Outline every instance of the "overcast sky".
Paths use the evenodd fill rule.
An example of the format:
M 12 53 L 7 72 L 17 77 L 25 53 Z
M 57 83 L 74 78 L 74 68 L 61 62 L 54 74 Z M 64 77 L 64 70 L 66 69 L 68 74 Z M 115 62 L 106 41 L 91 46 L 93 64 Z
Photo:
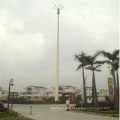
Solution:
M 118 24 L 119 12 L 118 4 L 119 0 L 0 0 L 0 85 L 3 89 L 8 90 L 8 83 L 11 77 L 14 79 L 14 87 L 12 87 L 12 91 L 18 91 L 29 85 L 43 86 L 49 88 L 54 87 L 55 83 L 56 75 L 56 61 L 57 27 L 57 13 L 55 8 L 54 10 L 54 5 L 62 5 L 65 7 L 61 10 L 60 19 L 60 72 L 59 83 L 63 85 L 72 85 L 78 88 L 81 88 L 82 82 L 82 78 L 81 71 L 75 71 L 79 64 L 78 62 L 74 60 L 74 55 L 81 53 L 81 51 L 85 52 L 88 55 L 93 55 L 96 51 L 101 50 L 105 50 L 111 52 L 119 48 L 119 28 Z M 97 88 L 100 89 L 108 88 L 107 79 L 109 71 L 106 64 L 101 67 L 102 72 L 98 73 L 95 73 L 96 79 Z M 92 80 L 92 75 L 91 71 L 86 70 L 85 73 L 87 77 L 87 86 L 91 86 Z M 97 59 L 105 59 L 101 57 Z

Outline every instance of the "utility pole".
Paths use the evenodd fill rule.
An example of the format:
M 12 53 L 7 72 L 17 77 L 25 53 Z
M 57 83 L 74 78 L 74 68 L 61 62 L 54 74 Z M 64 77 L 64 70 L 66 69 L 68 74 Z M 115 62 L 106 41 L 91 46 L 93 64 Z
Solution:
M 58 6 L 55 5 L 55 7 L 57 10 L 57 16 L 58 14 L 57 18 L 58 16 L 57 21 L 57 49 L 56 62 L 56 79 L 55 92 L 55 101 L 58 101 L 58 97 L 59 83 L 59 19 L 60 9 L 61 9 L 64 7 L 60 5 Z

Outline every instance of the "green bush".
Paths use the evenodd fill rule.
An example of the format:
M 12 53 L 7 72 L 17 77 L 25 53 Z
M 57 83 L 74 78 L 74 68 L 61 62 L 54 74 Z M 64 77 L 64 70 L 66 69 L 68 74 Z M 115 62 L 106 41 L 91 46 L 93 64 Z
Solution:
M 12 110 L 10 110 L 9 113 L 10 115 L 14 115 L 18 114 L 16 111 Z
M 60 103 L 66 103 L 66 100 L 70 97 L 66 96 L 66 94 L 63 94 L 60 98 Z
M 0 101 L 0 108 L 3 108 L 3 105 Z
M 10 110 L 9 113 L 5 112 L 0 112 L 0 115 L 17 115 L 19 113 L 13 110 Z
M 0 115 L 5 115 L 7 113 L 5 112 L 0 112 Z
M 46 102 L 50 103 L 54 103 L 55 101 L 56 100 L 52 97 L 48 97 L 50 98 L 47 98 Z
M 106 111 L 96 110 L 84 109 L 78 109 L 81 111 L 93 112 L 100 113 L 113 114 L 119 114 L 119 111 L 117 110 L 104 110 Z

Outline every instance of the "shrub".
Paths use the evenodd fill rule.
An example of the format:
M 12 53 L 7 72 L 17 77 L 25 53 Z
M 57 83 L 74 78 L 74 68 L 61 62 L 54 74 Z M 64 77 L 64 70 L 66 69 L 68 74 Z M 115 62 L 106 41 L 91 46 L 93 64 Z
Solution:
M 60 102 L 62 103 L 66 103 L 66 101 L 69 97 L 64 94 L 60 97 Z
M 7 112 L 7 108 L 3 107 L 4 108 L 0 108 L 0 112 Z
M 5 115 L 7 113 L 5 112 L 0 112 L 0 115 Z
M 16 111 L 12 110 L 10 110 L 9 113 L 10 115 L 14 115 L 18 114 Z

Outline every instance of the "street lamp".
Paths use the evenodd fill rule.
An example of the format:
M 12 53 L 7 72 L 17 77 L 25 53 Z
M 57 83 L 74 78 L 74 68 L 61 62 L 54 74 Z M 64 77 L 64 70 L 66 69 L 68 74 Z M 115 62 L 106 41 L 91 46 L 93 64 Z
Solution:
M 64 7 L 60 5 L 58 6 L 55 5 L 54 8 L 57 9 L 58 20 L 57 18 L 58 22 L 57 23 L 57 50 L 56 63 L 56 80 L 55 93 L 55 101 L 58 101 L 58 94 L 59 80 L 59 19 L 60 9 L 61 9 Z
M 9 83 L 9 87 L 8 100 L 8 105 L 7 108 L 9 113 L 9 108 L 10 96 L 10 92 L 11 86 L 15 85 L 13 83 L 13 79 L 10 79 Z

